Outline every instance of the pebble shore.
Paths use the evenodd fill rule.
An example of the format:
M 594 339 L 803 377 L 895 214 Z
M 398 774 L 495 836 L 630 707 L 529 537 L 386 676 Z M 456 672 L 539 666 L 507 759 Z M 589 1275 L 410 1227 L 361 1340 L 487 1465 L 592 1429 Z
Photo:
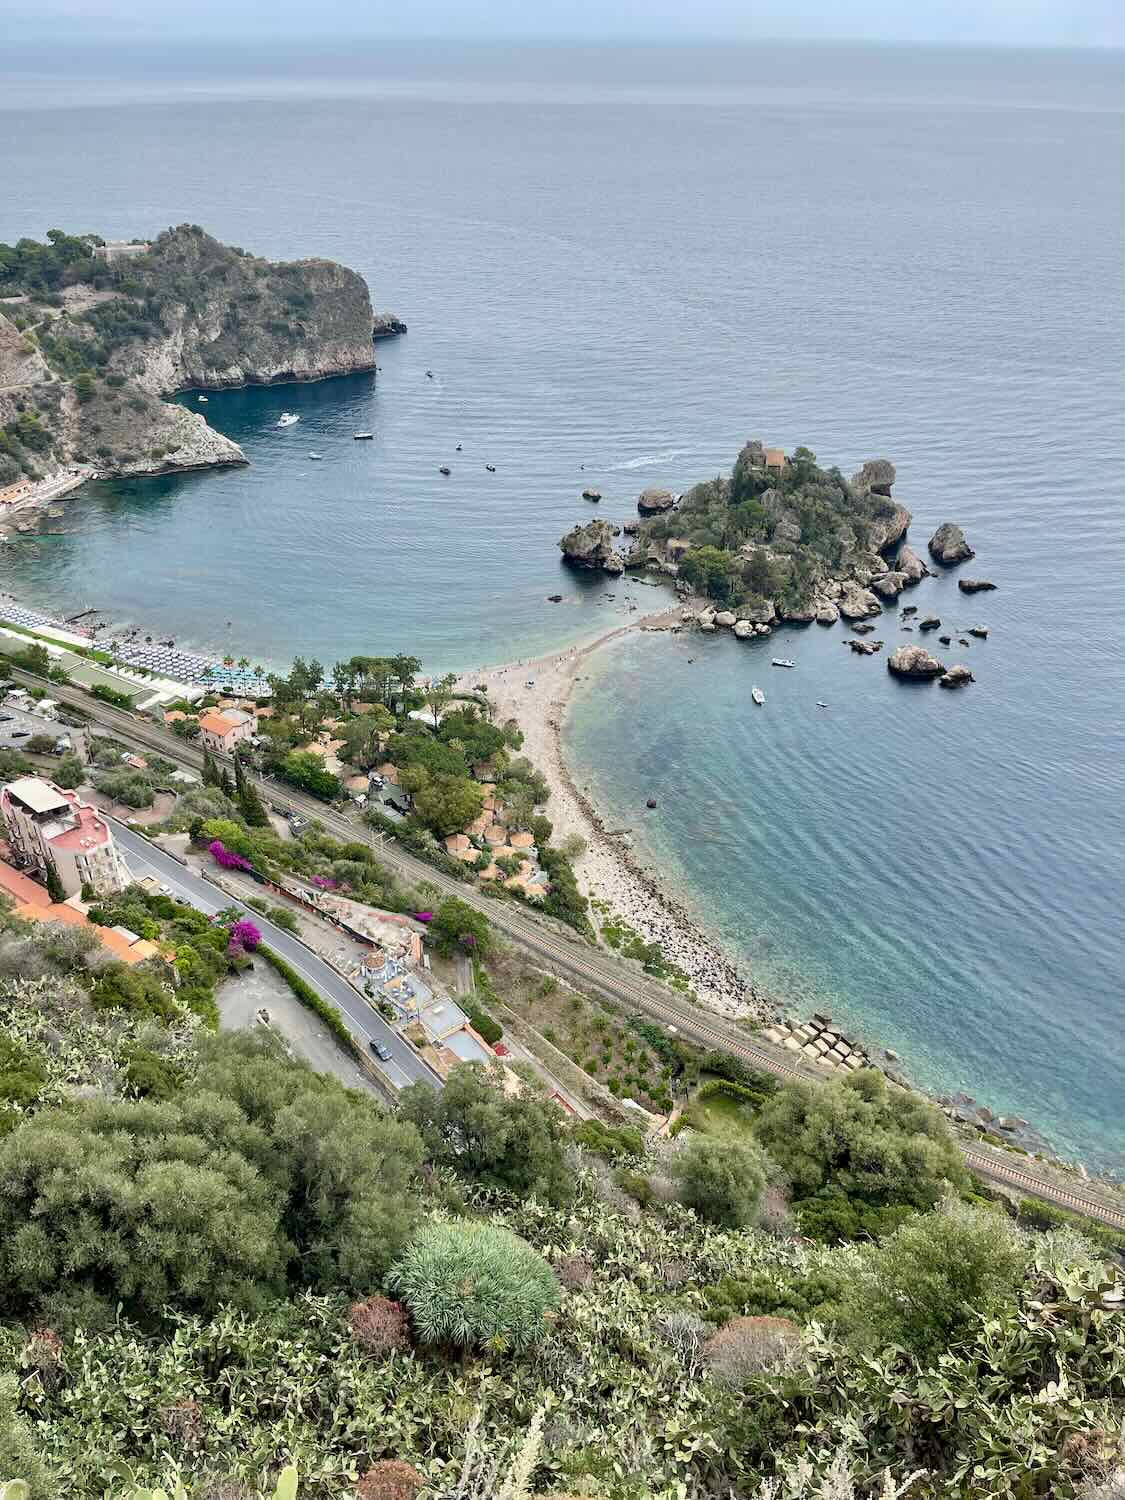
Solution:
M 634 630 L 663 630 L 679 627 L 679 608 L 648 616 L 602 635 L 591 643 L 540 657 L 462 673 L 457 690 L 486 689 L 498 723 L 515 719 L 524 735 L 524 753 L 546 776 L 552 794 L 546 811 L 554 826 L 554 842 L 561 843 L 576 833 L 586 842 L 586 851 L 576 862 L 576 875 L 585 894 L 600 900 L 646 941 L 658 943 L 666 959 L 685 973 L 698 999 L 725 1016 L 773 1018 L 777 1007 L 756 989 L 708 936 L 680 902 L 670 895 L 630 848 L 626 832 L 609 828 L 585 787 L 578 786 L 563 753 L 562 732 L 570 697 L 592 654 L 608 642 Z

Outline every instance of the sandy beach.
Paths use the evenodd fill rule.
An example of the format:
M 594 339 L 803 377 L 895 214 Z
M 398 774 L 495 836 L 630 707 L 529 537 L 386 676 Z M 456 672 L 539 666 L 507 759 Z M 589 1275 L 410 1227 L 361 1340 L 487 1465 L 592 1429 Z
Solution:
M 570 697 L 594 653 L 613 640 L 637 630 L 668 630 L 680 625 L 680 605 L 610 631 L 591 642 L 539 657 L 465 672 L 458 678 L 458 690 L 471 691 L 485 685 L 498 723 L 514 718 L 524 735 L 524 754 L 546 775 L 551 793 L 546 812 L 554 826 L 554 841 L 560 843 L 574 833 L 586 841 L 586 851 L 576 862 L 576 874 L 585 893 L 602 901 L 646 940 L 659 943 L 666 957 L 687 974 L 699 999 L 727 1016 L 773 1015 L 775 1007 L 752 987 L 681 905 L 668 895 L 632 851 L 627 837 L 607 826 L 586 792 L 576 783 L 563 755 L 562 733 Z

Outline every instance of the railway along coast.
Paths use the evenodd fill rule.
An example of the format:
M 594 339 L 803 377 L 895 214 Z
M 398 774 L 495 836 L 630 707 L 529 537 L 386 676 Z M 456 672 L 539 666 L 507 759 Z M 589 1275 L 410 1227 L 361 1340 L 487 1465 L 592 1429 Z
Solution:
M 554 927 L 452 879 L 334 807 L 276 781 L 263 778 L 260 788 L 276 808 L 318 820 L 326 830 L 346 840 L 367 839 L 387 864 L 409 878 L 424 881 L 480 910 L 503 937 L 526 950 L 543 966 L 584 985 L 614 1003 L 627 1006 L 705 1048 L 723 1050 L 780 1077 L 822 1083 L 824 1075 L 781 1056 L 717 1014 L 703 1014 L 656 981 L 639 976 L 579 936 Z M 983 1143 L 962 1146 L 969 1171 L 987 1182 L 1026 1193 L 1112 1227 L 1125 1230 L 1125 1211 L 1100 1196 L 1093 1187 L 1060 1185 L 1033 1161 Z M 138 748 L 152 750 L 194 771 L 202 768 L 203 752 L 192 744 L 127 711 L 106 705 L 75 689 L 51 683 L 52 698 L 78 710 L 122 740 Z M 10 675 L 29 686 L 39 686 L 41 679 L 15 668 Z M 231 764 L 229 758 L 217 752 L 214 759 Z

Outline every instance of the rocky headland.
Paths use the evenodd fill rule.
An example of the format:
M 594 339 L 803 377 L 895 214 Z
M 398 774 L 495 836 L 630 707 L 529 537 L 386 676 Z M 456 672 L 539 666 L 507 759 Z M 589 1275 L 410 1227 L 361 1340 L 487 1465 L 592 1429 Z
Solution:
M 207 425 L 204 415 L 161 399 L 181 391 L 319 379 L 375 369 L 374 340 L 406 330 L 392 314 L 374 316 L 367 284 L 357 273 L 326 259 L 276 263 L 220 243 L 195 225 L 181 225 L 144 244 L 107 246 L 95 236 L 67 236 L 53 230 L 45 246 L 28 240 L 0 248 L 0 485 L 80 465 L 107 477 L 142 475 L 246 462 L 242 449 Z
M 861 636 L 875 629 L 873 622 L 933 571 L 906 539 L 912 512 L 892 495 L 897 470 L 888 458 L 871 458 L 848 480 L 837 467 L 824 469 L 806 447 L 788 454 L 751 439 L 741 451 L 730 475 L 698 485 L 678 499 L 669 489 L 645 489 L 635 502 L 641 519 L 617 525 L 603 519 L 575 526 L 559 543 L 566 561 L 576 567 L 618 575 L 627 570 L 645 570 L 669 580 L 681 599 L 680 627 L 695 627 L 707 634 L 727 628 L 741 641 L 769 634 L 780 625 L 833 625 L 842 620 Z M 966 666 L 946 667 L 921 647 L 903 646 L 892 652 L 887 663 L 892 675 L 919 680 L 938 678 L 945 687 L 960 687 L 975 680 Z M 931 558 L 945 569 L 975 556 L 960 526 L 948 521 L 927 542 Z M 961 593 L 987 592 L 996 587 L 989 579 L 960 579 Z M 860 657 L 878 654 L 884 641 L 845 641 Z M 913 630 L 917 605 L 901 604 L 902 629 Z M 922 632 L 940 629 L 940 618 L 926 614 L 915 625 Z

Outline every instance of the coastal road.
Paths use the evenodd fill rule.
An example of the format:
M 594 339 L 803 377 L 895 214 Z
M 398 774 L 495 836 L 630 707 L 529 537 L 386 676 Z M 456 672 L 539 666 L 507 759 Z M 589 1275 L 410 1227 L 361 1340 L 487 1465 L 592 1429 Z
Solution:
M 132 871 L 142 877 L 150 874 L 159 884 L 167 886 L 174 896 L 209 916 L 235 905 L 261 930 L 266 943 L 316 990 L 339 1009 L 352 1034 L 371 1061 L 396 1089 L 419 1080 L 439 1088 L 441 1081 L 410 1046 L 363 999 L 340 974 L 292 934 L 241 903 L 120 822 L 114 821 L 114 836 Z M 393 1053 L 390 1062 L 379 1061 L 369 1047 L 372 1040 L 384 1045 Z
M 377 847 L 379 858 L 413 882 L 424 881 L 482 911 L 496 930 L 558 972 L 572 978 L 616 1004 L 629 1007 L 703 1047 L 725 1050 L 779 1077 L 823 1083 L 827 1075 L 753 1039 L 735 1023 L 685 1002 L 676 992 L 626 968 L 624 964 L 579 937 L 540 920 L 525 911 L 450 878 L 385 839 L 372 839 L 368 829 L 354 818 L 279 782 L 260 780 L 261 791 L 274 805 L 317 820 L 328 832 L 344 840 L 363 838 Z M 967 1165 L 975 1174 L 1124 1230 L 1125 1214 L 1120 1205 L 1101 1198 L 1093 1187 L 1061 1185 L 1029 1159 L 980 1142 L 963 1148 Z M 51 683 L 51 696 L 84 712 L 121 740 L 154 751 L 198 771 L 202 767 L 202 750 L 154 724 L 104 704 L 75 689 Z M 36 686 L 35 677 L 15 670 L 11 675 Z

